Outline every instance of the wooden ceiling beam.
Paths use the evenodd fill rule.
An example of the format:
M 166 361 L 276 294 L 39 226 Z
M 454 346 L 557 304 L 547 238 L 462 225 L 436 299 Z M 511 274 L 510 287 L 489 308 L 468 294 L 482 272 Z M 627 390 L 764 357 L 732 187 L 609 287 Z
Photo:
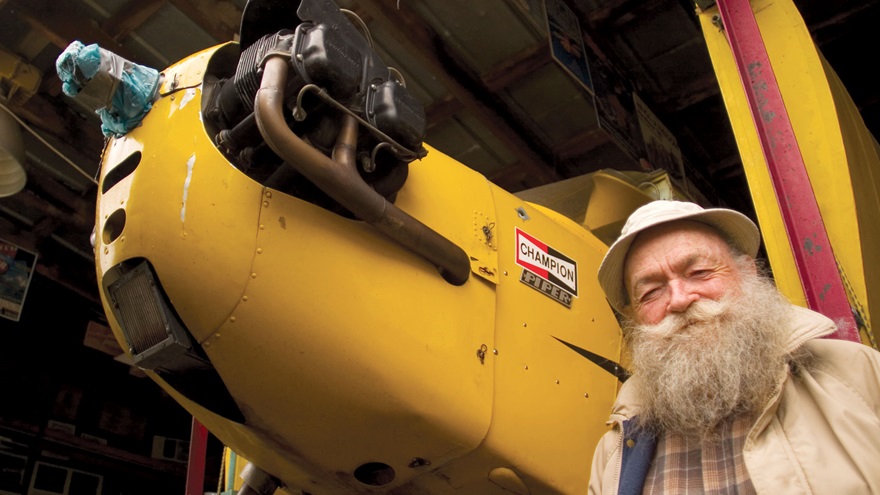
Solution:
M 488 175 L 487 180 L 509 192 L 514 193 L 544 184 L 535 185 L 534 180 L 531 175 L 534 167 L 527 163 L 521 161 L 507 166 Z
M 51 138 L 69 145 L 70 149 L 65 150 L 65 156 L 90 174 L 97 168 L 104 142 L 104 137 L 100 130 L 100 123 L 96 121 L 92 122 L 70 112 L 59 102 L 38 93 L 23 103 L 11 108 L 15 114 L 35 130 L 39 130 L 44 139 Z M 66 96 L 60 96 L 56 98 L 66 98 Z
M 674 114 L 701 102 L 709 98 L 720 94 L 720 88 L 714 73 L 703 77 L 697 77 L 690 80 L 687 86 L 674 93 L 663 94 L 659 95 L 652 95 L 652 100 L 656 107 L 656 112 L 664 114 Z
M 200 27 L 219 42 L 233 41 L 239 33 L 242 11 L 232 2 L 219 2 L 215 0 L 170 0 L 173 5 Z
M 632 13 L 637 7 L 639 0 L 614 0 L 603 5 L 603 7 L 589 12 L 586 16 L 587 26 L 592 30 L 604 25 L 615 24 L 632 16 Z
M 460 101 L 450 95 L 448 95 L 441 100 L 437 101 L 425 108 L 427 124 L 427 129 L 429 130 L 435 127 L 440 123 L 452 117 L 461 112 L 465 108 Z
M 610 138 L 609 134 L 603 129 L 596 127 L 580 133 L 559 144 L 560 152 L 560 159 L 567 160 L 584 155 L 609 142 Z
M 669 0 L 616 0 L 603 6 L 603 8 L 595 10 L 586 15 L 587 26 L 592 30 L 603 29 L 613 29 L 623 25 L 634 20 L 643 14 L 666 6 L 670 3 Z
M 94 194 L 83 197 L 73 192 L 44 173 L 40 172 L 35 166 L 30 172 L 28 177 L 27 188 L 42 197 L 47 199 L 48 203 L 64 206 L 59 208 L 64 212 L 68 211 L 71 213 L 59 215 L 59 219 L 71 224 L 75 229 L 89 233 L 94 228 L 94 217 L 96 209 L 96 198 Z
M 382 30 L 393 36 L 426 71 L 432 74 L 465 108 L 476 116 L 478 120 L 495 134 L 509 149 L 520 157 L 520 161 L 531 169 L 528 178 L 531 186 L 546 184 L 560 179 L 546 157 L 540 156 L 516 130 L 495 110 L 475 96 L 473 89 L 466 87 L 450 74 L 451 70 L 440 61 L 446 58 L 436 48 L 438 37 L 410 7 L 407 3 L 401 3 L 395 7 L 393 3 L 380 0 L 359 0 L 358 5 Z
M 130 0 L 113 15 L 104 21 L 101 25 L 102 29 L 113 39 L 118 42 L 124 41 L 133 31 L 142 25 L 158 11 L 162 7 L 166 4 L 168 0 Z
M 60 208 L 49 201 L 37 195 L 28 188 L 16 194 L 3 199 L 7 205 L 17 205 L 19 210 L 33 213 L 35 217 L 41 216 L 49 217 L 66 226 L 73 232 L 82 232 L 87 240 L 95 225 L 95 210 L 68 211 Z M 31 172 L 29 180 L 37 173 Z
M 492 92 L 498 92 L 510 86 L 517 81 L 522 79 L 551 63 L 550 48 L 545 40 L 532 46 L 513 57 L 493 67 L 481 78 L 484 85 Z
M 17 2 L 15 11 L 18 16 L 25 22 L 48 38 L 55 46 L 63 50 L 72 42 L 77 40 L 86 45 L 96 43 L 103 48 L 115 53 L 124 58 L 134 61 L 135 58 L 128 49 L 121 45 L 108 34 L 101 29 L 91 20 L 60 2 L 51 2 L 42 7 L 29 2 Z

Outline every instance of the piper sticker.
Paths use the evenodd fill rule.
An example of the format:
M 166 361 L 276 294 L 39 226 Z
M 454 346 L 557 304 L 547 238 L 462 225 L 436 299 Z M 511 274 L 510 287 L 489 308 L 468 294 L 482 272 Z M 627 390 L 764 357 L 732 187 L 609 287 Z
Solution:
M 570 308 L 572 297 L 577 297 L 577 262 L 525 232 L 516 227 L 516 263 L 524 269 L 520 281 L 540 291 Z

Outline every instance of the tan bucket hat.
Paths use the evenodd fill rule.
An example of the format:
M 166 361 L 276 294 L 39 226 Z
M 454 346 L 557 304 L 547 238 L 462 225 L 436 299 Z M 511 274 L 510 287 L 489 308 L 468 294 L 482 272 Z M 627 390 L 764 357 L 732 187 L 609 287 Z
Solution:
M 734 210 L 719 208 L 705 209 L 694 203 L 679 201 L 657 200 L 640 207 L 630 215 L 617 240 L 612 244 L 599 267 L 598 280 L 611 306 L 620 313 L 626 305 L 627 297 L 623 277 L 624 264 L 631 245 L 639 233 L 657 225 L 679 220 L 686 220 L 704 223 L 713 227 L 742 252 L 753 257 L 757 255 L 760 242 L 760 234 L 758 228 L 748 217 Z

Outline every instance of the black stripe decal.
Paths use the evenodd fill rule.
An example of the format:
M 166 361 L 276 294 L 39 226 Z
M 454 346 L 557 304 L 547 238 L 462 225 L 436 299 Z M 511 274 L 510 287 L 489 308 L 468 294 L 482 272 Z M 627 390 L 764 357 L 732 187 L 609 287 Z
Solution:
M 630 373 L 619 364 L 611 360 L 598 355 L 580 347 L 564 341 L 558 338 L 554 337 L 556 340 L 565 345 L 609 373 L 616 377 L 621 383 L 626 381 Z

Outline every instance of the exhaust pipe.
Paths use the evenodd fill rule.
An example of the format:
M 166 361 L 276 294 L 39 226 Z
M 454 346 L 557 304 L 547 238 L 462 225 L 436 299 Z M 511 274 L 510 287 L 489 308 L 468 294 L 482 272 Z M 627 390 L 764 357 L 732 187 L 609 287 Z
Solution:
M 366 184 L 357 172 L 353 151 L 357 135 L 357 123 L 353 117 L 347 115 L 331 159 L 305 142 L 289 129 L 283 116 L 284 90 L 287 82 L 289 53 L 270 52 L 264 60 L 264 70 L 260 88 L 257 92 L 255 100 L 255 114 L 258 127 L 264 139 L 273 151 L 327 194 L 359 218 L 375 227 L 390 238 L 434 264 L 447 282 L 457 286 L 463 285 L 468 279 L 470 272 L 470 261 L 464 250 L 392 204 Z

